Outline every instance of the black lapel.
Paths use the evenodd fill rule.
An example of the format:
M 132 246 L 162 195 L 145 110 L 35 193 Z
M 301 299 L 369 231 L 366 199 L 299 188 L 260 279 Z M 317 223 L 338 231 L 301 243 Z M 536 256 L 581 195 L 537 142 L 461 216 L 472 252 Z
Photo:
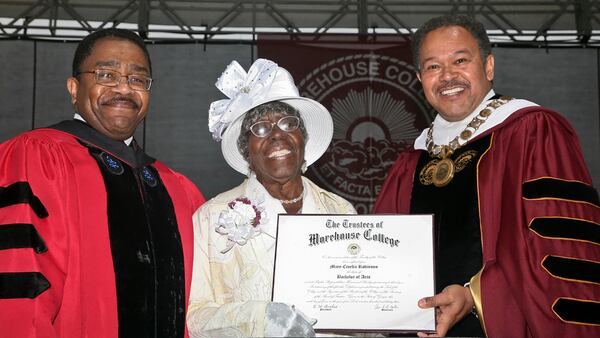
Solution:
M 49 128 L 59 130 L 70 134 L 74 136 L 82 142 L 100 149 L 111 154 L 134 168 L 139 168 L 152 163 L 156 160 L 145 154 L 141 147 L 137 146 L 132 147 L 128 147 L 124 142 L 113 140 L 100 133 L 82 121 L 74 120 L 67 120 L 48 127 Z

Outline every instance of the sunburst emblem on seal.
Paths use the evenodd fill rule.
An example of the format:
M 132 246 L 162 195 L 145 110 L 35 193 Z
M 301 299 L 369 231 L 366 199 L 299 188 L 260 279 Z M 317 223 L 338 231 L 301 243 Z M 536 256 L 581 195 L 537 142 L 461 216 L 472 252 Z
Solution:
M 308 176 L 321 186 L 351 201 L 359 213 L 368 213 L 374 203 L 389 170 L 397 158 L 399 153 L 410 145 L 432 118 L 431 109 L 425 103 L 423 93 L 413 67 L 405 61 L 389 56 L 372 53 L 365 53 L 346 56 L 331 60 L 322 64 L 300 80 L 299 85 L 302 95 L 313 98 L 326 106 L 330 110 L 334 124 L 333 140 L 325 153 L 313 166 L 309 167 Z

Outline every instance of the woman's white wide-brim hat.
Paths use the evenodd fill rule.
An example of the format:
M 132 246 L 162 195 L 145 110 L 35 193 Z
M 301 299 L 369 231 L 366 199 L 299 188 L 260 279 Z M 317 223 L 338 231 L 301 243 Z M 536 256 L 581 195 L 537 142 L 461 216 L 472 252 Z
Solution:
M 298 110 L 303 121 L 308 135 L 305 141 L 305 160 L 309 166 L 320 158 L 327 149 L 333 135 L 333 122 L 329 111 L 321 104 L 314 100 L 300 96 L 293 79 L 289 72 L 275 63 L 265 59 L 257 59 L 246 73 L 236 60 L 232 62 L 217 81 L 216 85 L 229 99 L 220 100 L 212 103 L 209 110 L 209 129 L 216 140 L 222 139 L 221 147 L 224 158 L 233 169 L 245 175 L 249 173 L 248 164 L 238 149 L 237 140 L 240 134 L 241 125 L 245 115 L 248 111 L 264 103 L 275 101 L 280 101 L 288 104 Z

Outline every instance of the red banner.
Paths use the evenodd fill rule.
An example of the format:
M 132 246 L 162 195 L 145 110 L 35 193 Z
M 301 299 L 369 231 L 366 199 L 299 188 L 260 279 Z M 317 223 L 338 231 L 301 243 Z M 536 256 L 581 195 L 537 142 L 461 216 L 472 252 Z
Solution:
M 291 72 L 302 95 L 317 100 L 330 110 L 334 123 L 334 133 L 332 142 L 326 153 L 310 167 L 307 176 L 320 186 L 337 194 L 352 202 L 359 213 L 369 213 L 379 192 L 387 172 L 397 157 L 399 151 L 411 144 L 421 131 L 431 123 L 434 113 L 425 100 L 422 89 L 411 62 L 410 48 L 408 42 L 400 36 L 383 41 L 368 41 L 364 37 L 348 36 L 276 35 L 259 35 L 258 44 L 258 56 L 272 60 Z

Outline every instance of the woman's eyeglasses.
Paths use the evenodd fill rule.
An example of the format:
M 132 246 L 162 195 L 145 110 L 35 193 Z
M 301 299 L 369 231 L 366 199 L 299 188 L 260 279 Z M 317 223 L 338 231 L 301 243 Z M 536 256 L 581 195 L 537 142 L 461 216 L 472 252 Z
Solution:
M 256 137 L 263 138 L 268 136 L 272 131 L 275 124 L 281 130 L 285 132 L 291 132 L 295 130 L 299 127 L 299 118 L 295 116 L 284 116 L 276 122 L 266 121 L 261 121 L 257 122 L 250 126 L 250 130 Z

